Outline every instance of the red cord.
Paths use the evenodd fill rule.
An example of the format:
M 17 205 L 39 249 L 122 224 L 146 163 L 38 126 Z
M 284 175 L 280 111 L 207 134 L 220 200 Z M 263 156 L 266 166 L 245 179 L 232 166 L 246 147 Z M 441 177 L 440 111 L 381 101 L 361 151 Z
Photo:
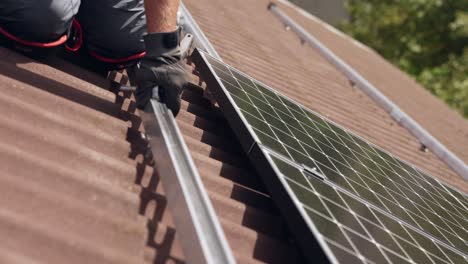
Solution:
M 4 29 L 0 26 L 0 33 L 4 35 L 10 39 L 22 44 L 29 46 L 45 48 L 49 48 L 56 47 L 63 44 L 67 41 L 67 35 L 61 36 L 58 40 L 51 42 L 47 43 L 33 42 L 25 40 L 15 36 Z M 98 60 L 108 63 L 118 64 L 119 63 L 124 63 L 143 58 L 146 52 L 142 52 L 134 55 L 122 58 L 110 58 L 100 55 L 93 51 L 89 51 L 90 55 Z M 78 39 L 76 43 L 71 47 L 65 46 L 67 50 L 75 52 L 82 46 L 83 42 L 82 27 L 76 19 L 73 19 L 72 24 L 78 32 Z
M 22 44 L 29 46 L 45 48 L 49 48 L 56 47 L 66 42 L 67 38 L 66 34 L 62 36 L 57 40 L 52 42 L 44 43 L 27 41 L 17 37 L 13 35 L 4 29 L 0 26 L 0 33 L 4 35 L 10 39 Z
M 142 52 L 138 54 L 133 55 L 128 57 L 121 58 L 117 58 L 115 59 L 102 56 L 93 51 L 89 51 L 89 53 L 90 55 L 98 60 L 108 63 L 123 63 L 128 62 L 133 60 L 137 60 L 143 58 L 146 53 L 147 52 Z

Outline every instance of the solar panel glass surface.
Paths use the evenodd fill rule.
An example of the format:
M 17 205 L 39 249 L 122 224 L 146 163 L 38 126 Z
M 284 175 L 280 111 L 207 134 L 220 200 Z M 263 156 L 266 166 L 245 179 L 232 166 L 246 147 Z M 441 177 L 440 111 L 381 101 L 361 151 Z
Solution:
M 443 184 L 439 181 L 328 120 L 220 61 L 203 54 L 212 74 L 216 77 L 218 86 L 209 89 L 218 89 L 227 96 L 229 103 L 242 119 L 253 141 L 260 147 L 291 197 L 317 237 L 329 258 L 348 263 L 386 263 L 433 263 L 467 263 L 468 241 L 468 204 L 466 195 Z

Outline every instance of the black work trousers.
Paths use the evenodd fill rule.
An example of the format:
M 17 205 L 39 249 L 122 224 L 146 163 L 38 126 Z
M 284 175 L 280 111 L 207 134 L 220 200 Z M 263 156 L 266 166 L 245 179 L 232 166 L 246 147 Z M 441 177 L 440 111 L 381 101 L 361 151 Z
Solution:
M 84 43 L 89 50 L 104 57 L 111 58 L 121 58 L 144 52 L 144 46 L 142 37 L 146 32 L 146 23 L 143 0 L 0 0 L 0 27 L 14 36 L 27 41 L 40 42 L 51 42 L 66 34 L 72 23 L 73 18 L 77 19 L 82 28 Z

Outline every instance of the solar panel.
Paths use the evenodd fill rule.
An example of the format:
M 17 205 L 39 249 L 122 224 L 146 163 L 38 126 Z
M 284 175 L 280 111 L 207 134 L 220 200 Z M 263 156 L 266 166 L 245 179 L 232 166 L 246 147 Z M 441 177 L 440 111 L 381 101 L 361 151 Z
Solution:
M 194 57 L 198 67 L 205 67 L 203 77 L 255 167 L 260 174 L 296 236 L 305 254 L 310 256 L 311 260 L 317 260 L 317 252 L 321 253 L 324 259 L 332 262 L 357 263 L 468 263 L 468 200 L 467 195 L 448 186 L 422 171 L 386 152 L 349 131 L 328 120 L 250 77 L 202 52 L 195 52 Z

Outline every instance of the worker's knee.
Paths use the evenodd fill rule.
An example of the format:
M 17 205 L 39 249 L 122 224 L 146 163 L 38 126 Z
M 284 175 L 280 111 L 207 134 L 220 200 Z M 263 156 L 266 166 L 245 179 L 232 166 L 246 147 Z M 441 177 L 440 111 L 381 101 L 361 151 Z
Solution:
M 2 0 L 0 4 L 0 26 L 5 30 L 17 37 L 25 40 L 39 42 L 47 42 L 55 40 L 65 34 L 75 14 L 77 13 L 80 2 L 80 0 Z
M 114 31 L 109 33 L 102 30 L 108 34 L 103 34 L 95 38 L 89 38 L 87 42 L 88 47 L 91 51 L 108 58 L 123 58 L 138 54 L 139 54 L 145 51 L 145 47 L 142 38 L 143 33 L 137 34 L 140 32 L 132 33 L 127 31 L 125 32 Z M 146 32 L 143 28 L 141 32 Z
M 89 49 L 97 54 L 110 58 L 124 58 L 144 51 L 144 45 L 142 37 L 146 31 L 146 24 L 143 0 L 96 0 L 92 1 L 83 1 L 78 17 L 78 19 L 84 30 L 85 41 Z

